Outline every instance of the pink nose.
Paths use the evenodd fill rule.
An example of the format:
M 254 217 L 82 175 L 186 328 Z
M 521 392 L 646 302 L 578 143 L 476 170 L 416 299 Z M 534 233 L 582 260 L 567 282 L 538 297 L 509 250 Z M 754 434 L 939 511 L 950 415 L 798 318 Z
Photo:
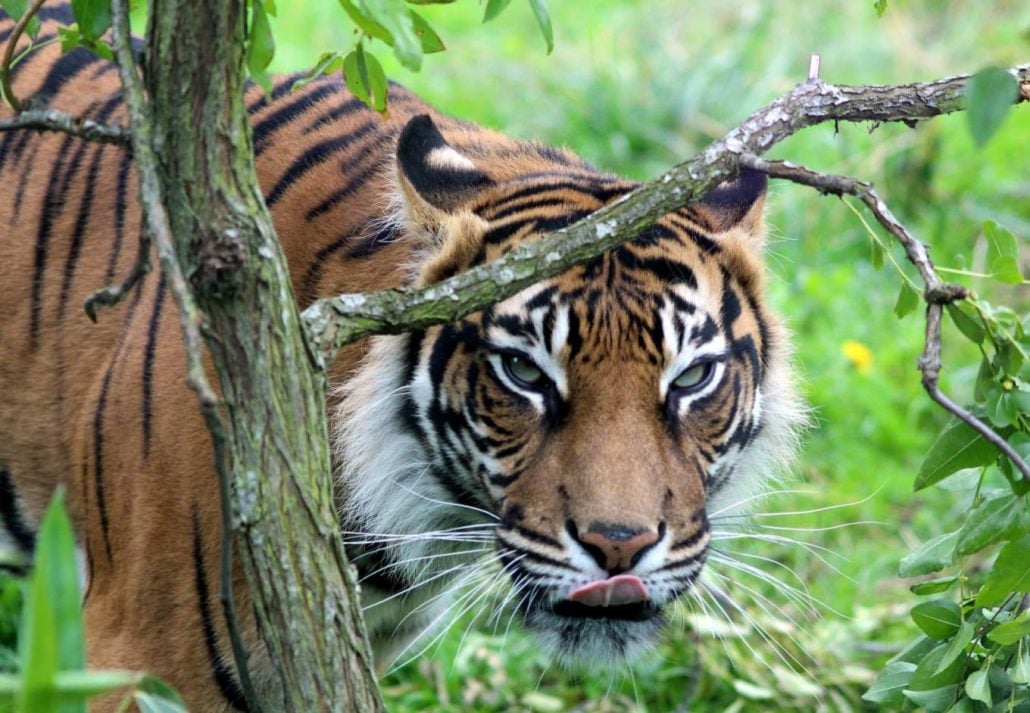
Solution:
M 589 606 L 598 607 L 616 606 L 646 601 L 649 597 L 647 589 L 641 580 L 634 575 L 620 574 L 605 580 L 595 581 L 572 590 L 568 596 L 568 600 Z

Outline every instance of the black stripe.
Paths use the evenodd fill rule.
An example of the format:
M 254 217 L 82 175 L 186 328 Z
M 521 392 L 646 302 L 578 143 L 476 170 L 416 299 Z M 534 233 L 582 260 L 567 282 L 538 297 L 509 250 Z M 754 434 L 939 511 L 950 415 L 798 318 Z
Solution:
M 332 92 L 333 88 L 327 84 L 317 87 L 309 93 L 297 97 L 271 113 L 253 126 L 253 142 L 255 156 L 259 155 L 267 149 L 269 141 L 273 132 L 295 121 L 312 107 L 316 103 L 320 101 Z
M 192 514 L 193 549 L 195 584 L 198 598 L 204 642 L 214 679 L 222 695 L 235 710 L 247 712 L 249 707 L 233 674 L 225 664 L 219 654 L 211 609 L 209 587 L 207 582 L 201 535 L 201 527 L 195 507 Z
M 149 324 L 147 342 L 145 348 L 142 378 L 142 408 L 143 450 L 144 458 L 148 458 L 152 433 L 152 389 L 153 371 L 155 352 L 161 317 L 166 291 L 166 283 L 163 273 L 158 284 L 153 310 Z
M 44 101 L 55 96 L 61 89 L 79 73 L 87 67 L 100 61 L 100 57 L 85 49 L 80 47 L 60 56 L 53 64 L 44 81 L 34 96 L 34 100 Z
M 665 285 L 672 285 L 684 283 L 691 289 L 697 289 L 697 280 L 693 270 L 689 265 L 666 257 L 645 257 L 639 255 L 631 249 L 623 247 L 616 251 L 616 258 L 630 269 L 649 272 Z
M 30 329 L 30 348 L 35 351 L 38 345 L 42 305 L 43 280 L 48 258 L 49 242 L 53 220 L 61 208 L 61 203 L 57 195 L 62 194 L 59 178 L 62 172 L 65 158 L 75 138 L 67 135 L 63 140 L 53 169 L 50 175 L 49 185 L 42 204 L 39 227 L 36 237 L 34 255 L 33 276 L 31 286 Z
M 358 99 L 352 98 L 334 107 L 328 111 L 323 113 L 303 129 L 304 134 L 312 133 L 325 126 L 345 116 L 366 108 L 366 105 Z M 332 89 L 339 89 L 336 85 Z
M 58 308 L 58 319 L 63 319 L 71 287 L 92 209 L 92 205 L 96 183 L 104 151 L 104 145 L 99 145 L 94 148 L 94 156 L 87 176 L 69 251 L 65 264 Z M 121 103 L 121 95 L 116 95 L 106 103 L 96 115 L 95 120 L 101 123 L 105 122 L 113 112 Z M 70 168 L 65 180 L 65 190 L 74 178 L 74 169 Z M 90 142 L 84 142 L 76 157 L 83 154 Z M 72 164 L 77 168 L 77 162 Z
M 278 83 L 273 85 L 273 89 L 270 98 L 272 103 L 289 93 L 294 82 L 303 75 L 300 73 L 294 73 L 279 78 Z M 247 113 L 253 113 L 269 106 L 268 98 L 263 91 L 259 94 L 259 98 L 247 106 Z M 248 87 L 253 85 L 248 79 Z
M 266 197 L 266 205 L 270 207 L 280 200 L 288 189 L 309 171 L 325 162 L 336 152 L 349 146 L 369 133 L 375 128 L 375 124 L 371 121 L 364 124 L 356 130 L 345 135 L 326 140 L 318 143 L 306 150 L 301 156 L 297 158 Z
M 308 211 L 305 217 L 310 221 L 320 216 L 351 196 L 359 189 L 368 184 L 369 177 L 382 168 L 378 157 L 370 163 L 363 166 L 360 171 L 356 171 L 356 166 L 364 161 L 367 156 L 378 149 L 384 149 L 391 144 L 396 135 L 396 130 L 391 130 L 382 134 L 381 140 L 369 142 L 364 148 L 352 155 L 347 157 L 346 165 L 341 166 L 341 173 L 350 176 L 349 180 L 342 186 L 336 190 L 315 207 Z
M 6 529 L 20 549 L 27 553 L 34 551 L 36 533 L 23 518 L 17 505 L 16 492 L 11 475 L 6 469 L 0 467 L 0 517 Z
M 104 376 L 92 424 L 93 432 L 93 439 L 95 490 L 106 553 L 109 561 L 112 560 L 112 551 L 109 533 L 109 522 L 105 494 L 103 454 L 104 447 L 103 430 L 103 419 L 107 401 L 108 392 L 113 371 L 114 361 L 109 364 Z
M 8 225 L 15 225 L 18 221 L 22 201 L 26 188 L 29 183 L 28 176 L 35 164 L 35 157 L 43 142 L 38 135 L 33 143 L 33 147 L 28 156 L 19 178 L 18 187 L 15 197 L 13 215 Z M 25 134 L 33 134 L 34 132 L 26 131 Z
M 124 151 L 119 165 L 115 200 L 114 223 L 114 242 L 110 254 L 107 269 L 105 275 L 105 284 L 111 284 L 122 246 L 124 233 L 129 170 L 132 163 L 131 153 Z

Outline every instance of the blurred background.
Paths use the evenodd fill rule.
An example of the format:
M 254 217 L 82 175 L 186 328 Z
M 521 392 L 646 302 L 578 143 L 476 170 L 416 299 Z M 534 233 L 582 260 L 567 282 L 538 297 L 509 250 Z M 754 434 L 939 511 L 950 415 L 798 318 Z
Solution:
M 683 605 L 664 644 L 630 672 L 571 672 L 552 662 L 504 615 L 481 627 L 464 617 L 421 657 L 383 681 L 390 710 L 485 711 L 861 710 L 860 695 L 887 658 L 913 636 L 910 583 L 897 577 L 898 561 L 913 545 L 943 531 L 969 501 L 943 490 L 913 495 L 912 483 L 923 454 L 947 419 L 922 392 L 915 366 L 923 342 L 920 313 L 898 320 L 892 312 L 900 282 L 891 260 L 879 271 L 870 263 L 871 237 L 859 216 L 843 201 L 777 181 L 770 188 L 770 299 L 794 331 L 797 363 L 815 416 L 794 481 L 758 508 L 762 513 L 821 511 L 761 519 L 755 536 L 725 543 L 758 572 L 714 567 L 728 596 L 721 606 Z M 836 83 L 907 83 L 1030 61 L 1030 5 L 1023 0 L 891 0 L 879 19 L 870 0 L 785 2 L 708 0 L 549 0 L 556 46 L 549 57 L 526 0 L 515 0 L 499 18 L 484 26 L 482 2 L 460 0 L 452 5 L 419 7 L 449 47 L 445 53 L 426 57 L 420 74 L 402 69 L 380 42 L 371 46 L 390 76 L 447 113 L 519 136 L 568 147 L 605 170 L 644 180 L 689 157 L 806 77 L 810 53 L 822 54 L 822 79 Z M 1030 232 L 1030 108 L 1022 107 L 983 150 L 974 148 L 962 115 L 935 119 L 916 126 L 843 124 L 811 128 L 776 147 L 770 156 L 869 180 L 942 265 L 974 271 L 983 268 L 982 221 L 992 218 L 1025 242 Z M 349 50 L 354 31 L 335 0 L 294 0 L 278 3 L 275 72 L 309 68 L 325 50 Z M 973 347 L 950 338 L 946 324 L 943 387 L 961 401 L 969 399 L 979 356 Z M 1030 302 L 1025 285 L 1004 289 L 970 277 L 962 281 L 988 299 L 1026 312 Z M 0 640 L 10 640 L 16 586 L 0 581 Z M 903 263 L 899 249 L 888 257 Z

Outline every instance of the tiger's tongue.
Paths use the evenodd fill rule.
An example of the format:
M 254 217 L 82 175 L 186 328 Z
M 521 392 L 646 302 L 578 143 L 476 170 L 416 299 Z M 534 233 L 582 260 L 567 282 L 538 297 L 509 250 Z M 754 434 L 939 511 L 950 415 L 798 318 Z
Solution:
M 574 589 L 568 596 L 568 600 L 590 606 L 600 607 L 613 606 L 640 602 L 648 600 L 648 590 L 638 577 L 632 575 L 620 574 L 605 580 L 596 581 Z

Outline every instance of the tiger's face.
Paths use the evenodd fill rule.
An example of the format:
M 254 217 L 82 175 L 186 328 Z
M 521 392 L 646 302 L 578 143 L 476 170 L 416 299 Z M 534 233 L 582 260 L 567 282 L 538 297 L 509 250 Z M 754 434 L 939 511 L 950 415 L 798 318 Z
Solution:
M 439 594 L 451 580 L 469 585 L 480 570 L 489 583 L 473 589 L 481 598 L 501 580 L 512 584 L 500 598 L 563 659 L 614 664 L 653 644 L 664 623 L 666 607 L 686 592 L 702 571 L 710 539 L 709 513 L 741 504 L 783 455 L 793 424 L 793 401 L 779 323 L 762 307 L 761 225 L 764 179 L 751 175 L 710 195 L 704 202 L 667 216 L 632 242 L 459 322 L 406 336 L 377 338 L 362 370 L 346 387 L 338 422 L 343 510 L 353 529 L 364 533 L 355 557 L 379 592 L 371 606 L 408 600 L 408 609 L 431 611 L 435 596 L 444 608 L 454 600 Z M 633 186 L 576 166 L 529 175 L 483 170 L 459 148 L 451 147 L 427 119 L 414 119 L 399 139 L 399 179 L 406 203 L 406 229 L 430 246 L 418 263 L 416 280 L 427 285 L 499 255 L 579 219 Z M 474 608 L 476 594 L 464 594 L 459 607 Z

